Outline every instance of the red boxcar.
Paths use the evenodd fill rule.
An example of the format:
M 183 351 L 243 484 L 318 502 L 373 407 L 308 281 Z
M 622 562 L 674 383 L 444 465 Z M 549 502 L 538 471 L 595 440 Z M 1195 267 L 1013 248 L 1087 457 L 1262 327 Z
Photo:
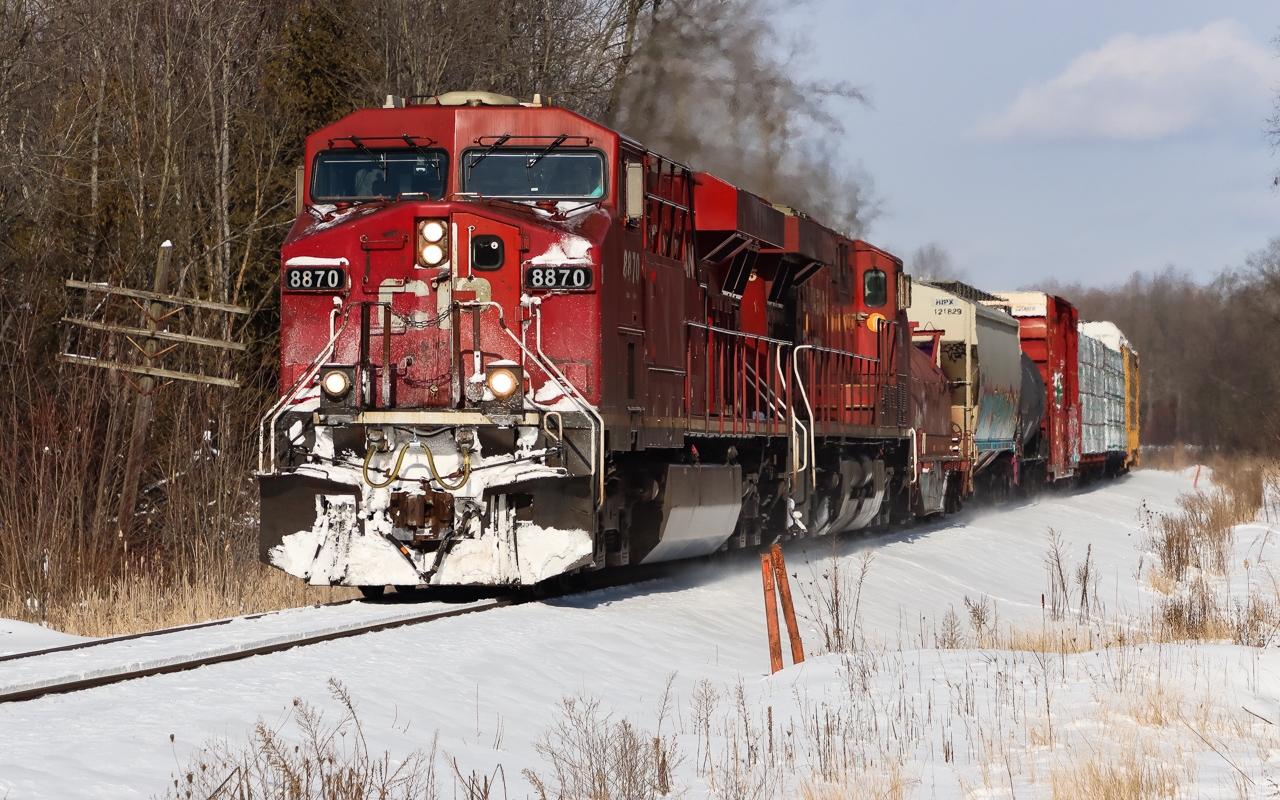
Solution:
M 1011 314 L 1019 320 L 1022 350 L 1037 364 L 1045 384 L 1046 410 L 1041 426 L 1040 442 L 1034 446 L 1039 458 L 1023 462 L 1023 474 L 1030 479 L 1032 471 L 1042 471 L 1045 480 L 1052 482 L 1075 476 L 1081 456 L 1081 415 L 1078 380 L 1078 312 L 1072 304 L 1060 297 L 1038 292 L 997 292 L 1007 302 Z

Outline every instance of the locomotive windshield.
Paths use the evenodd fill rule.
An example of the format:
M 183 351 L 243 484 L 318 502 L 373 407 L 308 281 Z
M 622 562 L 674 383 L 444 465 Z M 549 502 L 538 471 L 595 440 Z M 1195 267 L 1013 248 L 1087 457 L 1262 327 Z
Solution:
M 431 199 L 440 199 L 444 193 L 448 157 L 446 151 L 438 149 L 370 149 L 362 147 L 321 152 L 315 159 L 311 195 L 316 201 L 352 201 L 396 198 L 401 195 L 424 195 Z
M 477 193 L 482 196 L 524 199 L 600 199 L 605 195 L 603 155 L 593 150 L 550 150 L 546 148 L 471 149 L 464 154 L 462 161 L 464 191 Z

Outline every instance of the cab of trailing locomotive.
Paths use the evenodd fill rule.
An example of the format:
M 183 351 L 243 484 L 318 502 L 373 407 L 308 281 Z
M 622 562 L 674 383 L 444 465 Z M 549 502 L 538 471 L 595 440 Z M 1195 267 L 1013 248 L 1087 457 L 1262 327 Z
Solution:
M 301 211 L 282 248 L 281 353 L 282 392 L 319 397 L 322 416 L 396 409 L 474 410 L 518 414 L 527 401 L 550 407 L 573 396 L 593 405 L 600 402 L 601 315 L 599 298 L 607 249 L 617 249 L 619 136 L 567 110 L 481 93 L 455 93 L 408 106 L 389 100 L 389 107 L 360 110 L 308 136 L 299 188 Z M 533 367 L 531 360 L 559 363 L 558 375 Z

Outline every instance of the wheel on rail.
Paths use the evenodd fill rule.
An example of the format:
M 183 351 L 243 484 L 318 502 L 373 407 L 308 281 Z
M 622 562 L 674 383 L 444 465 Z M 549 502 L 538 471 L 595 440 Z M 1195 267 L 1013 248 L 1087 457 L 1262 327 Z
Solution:
M 384 595 L 386 586 L 363 586 L 358 587 L 365 599 L 379 599 Z

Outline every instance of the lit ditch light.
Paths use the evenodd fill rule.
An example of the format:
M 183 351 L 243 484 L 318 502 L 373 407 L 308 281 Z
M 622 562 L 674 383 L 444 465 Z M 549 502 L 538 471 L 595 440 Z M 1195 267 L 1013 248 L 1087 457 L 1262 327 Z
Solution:
M 486 405 L 491 405 L 514 411 L 522 410 L 523 406 L 523 370 L 515 361 L 494 361 L 485 366 L 485 386 L 487 390 Z
M 335 370 L 326 374 L 323 379 L 322 386 L 324 392 L 333 398 L 339 398 L 345 395 L 350 387 L 351 383 L 347 375 L 340 371 Z
M 356 367 L 352 365 L 327 365 L 320 370 L 321 404 L 321 412 L 350 412 L 358 406 L 358 396 L 354 390 Z
M 418 239 L 416 251 L 418 266 L 434 267 L 442 264 L 446 259 L 448 241 L 447 233 L 448 229 L 446 220 L 434 219 L 420 220 L 417 227 Z

